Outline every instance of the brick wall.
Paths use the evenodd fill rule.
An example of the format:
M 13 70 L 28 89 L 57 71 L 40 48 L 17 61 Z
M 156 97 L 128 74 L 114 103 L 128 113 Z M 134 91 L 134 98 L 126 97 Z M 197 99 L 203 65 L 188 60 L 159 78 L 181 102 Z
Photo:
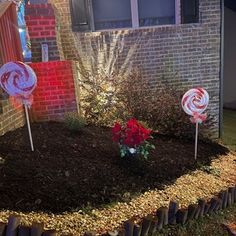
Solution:
M 54 61 L 52 62 L 31 63 L 30 65 L 34 70 L 37 76 L 38 81 L 37 86 L 34 92 L 34 102 L 31 111 L 32 119 L 36 121 L 59 120 L 63 120 L 65 112 L 77 111 L 77 106 L 75 94 L 75 89 L 73 71 L 73 67 L 72 62 L 68 61 Z
M 50 4 L 44 3 L 46 4 L 36 4 L 26 5 L 25 18 L 29 33 L 31 43 L 32 53 L 32 62 L 38 62 L 42 61 L 41 48 L 41 44 L 44 43 L 48 44 L 49 57 L 49 61 L 58 60 L 60 59 L 57 44 L 55 26 L 55 17 L 53 8 Z
M 107 31 L 98 32 L 74 33 L 71 29 L 71 21 L 69 5 L 69 0 L 49 0 L 53 7 L 56 14 L 57 38 L 60 38 L 60 53 L 65 59 L 78 61 L 82 65 L 90 70 L 95 64 L 99 67 L 122 70 L 126 70 L 130 66 L 141 68 L 143 75 L 152 86 L 158 86 L 161 78 L 168 81 L 177 88 L 181 88 L 188 89 L 197 86 L 202 86 L 208 90 L 210 97 L 209 113 L 214 116 L 215 124 L 211 132 L 214 137 L 218 137 L 219 119 L 219 82 L 220 60 L 220 20 L 221 16 L 220 5 L 220 0 L 200 0 L 200 23 L 181 25 L 160 26 L 150 28 Z

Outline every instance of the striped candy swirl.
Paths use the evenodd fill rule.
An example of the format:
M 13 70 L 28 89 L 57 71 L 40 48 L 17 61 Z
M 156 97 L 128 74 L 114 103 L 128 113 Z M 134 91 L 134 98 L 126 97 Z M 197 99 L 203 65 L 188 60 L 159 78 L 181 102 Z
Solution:
M 205 90 L 202 88 L 193 88 L 195 89 L 191 89 L 185 93 L 182 99 L 182 101 L 181 103 L 184 111 L 189 115 L 193 116 L 196 114 L 202 114 L 206 109 L 209 103 L 209 95 L 206 90 Z
M 17 98 L 21 98 L 23 103 L 27 103 L 27 100 L 32 99 L 31 94 L 35 88 L 37 83 L 37 78 L 34 72 L 31 67 L 21 62 L 10 62 L 3 65 L 0 70 L 0 84 L 3 89 L 10 95 L 12 96 L 16 96 Z

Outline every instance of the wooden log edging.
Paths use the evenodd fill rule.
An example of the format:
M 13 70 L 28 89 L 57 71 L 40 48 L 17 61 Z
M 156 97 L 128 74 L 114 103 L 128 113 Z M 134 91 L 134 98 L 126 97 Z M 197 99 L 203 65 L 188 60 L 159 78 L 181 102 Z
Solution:
M 44 224 L 42 223 L 33 223 L 32 226 L 25 226 L 20 224 L 21 218 L 20 216 L 13 215 L 8 218 L 8 222 L 6 223 L 1 223 L 0 221 L 0 236 L 58 236 L 57 231 L 55 230 L 44 230 Z
M 236 236 L 236 232 L 235 229 L 233 229 L 231 225 L 226 224 L 222 224 L 222 227 L 227 231 L 229 236 Z
M 197 204 L 191 204 L 186 208 L 179 208 L 179 203 L 171 200 L 168 207 L 161 207 L 157 209 L 155 215 L 149 215 L 143 218 L 140 224 L 135 224 L 133 219 L 128 220 L 124 222 L 123 227 L 118 231 L 109 231 L 104 235 L 117 236 L 149 236 L 153 235 L 167 225 L 179 224 L 183 225 L 192 220 L 196 220 L 203 217 L 208 214 L 209 215 L 213 214 L 220 210 L 227 208 L 236 203 L 236 185 L 230 187 L 226 190 L 222 190 L 218 195 L 213 197 L 208 201 L 204 199 L 199 199 Z M 0 222 L 0 236 L 59 236 L 58 232 L 55 230 L 44 230 L 44 223 L 38 223 L 34 222 L 31 226 L 25 226 L 20 224 L 21 218 L 22 217 L 13 215 L 9 217 L 7 224 Z M 93 231 L 88 231 L 84 233 L 84 236 L 93 236 L 98 235 Z M 225 225 L 224 226 L 230 233 L 230 228 Z M 235 232 L 231 232 L 231 235 L 235 235 Z M 73 234 L 70 234 L 66 236 L 73 236 Z
M 228 189 L 221 191 L 218 195 L 213 197 L 207 201 L 204 199 L 199 199 L 197 204 L 190 204 L 187 208 L 183 208 L 179 209 L 179 205 L 178 202 L 170 201 L 169 207 L 161 207 L 156 210 L 156 216 L 149 216 L 144 218 L 139 224 L 135 224 L 133 220 L 129 220 L 125 222 L 123 229 L 116 234 L 120 236 L 122 235 L 129 236 L 151 236 L 155 232 L 161 229 L 166 225 L 180 224 L 183 225 L 192 220 L 196 220 L 203 217 L 208 214 L 209 215 L 213 214 L 220 210 L 224 209 L 231 206 L 231 205 L 236 203 L 236 185 L 228 188 Z M 107 235 L 111 235 L 111 233 L 107 233 Z

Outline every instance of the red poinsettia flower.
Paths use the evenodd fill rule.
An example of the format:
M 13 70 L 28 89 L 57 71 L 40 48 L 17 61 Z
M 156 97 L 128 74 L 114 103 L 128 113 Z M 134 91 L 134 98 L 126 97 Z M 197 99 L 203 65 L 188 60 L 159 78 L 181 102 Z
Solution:
M 122 129 L 121 125 L 117 122 L 116 121 L 112 129 L 113 138 L 112 138 L 114 142 L 119 142 L 121 138 L 121 133 Z
M 136 119 L 132 118 L 127 122 L 126 126 L 122 128 L 122 127 L 117 121 L 112 129 L 113 137 L 113 141 L 118 142 L 122 145 L 125 145 L 129 147 L 136 147 L 140 145 L 146 140 L 150 138 L 150 136 L 151 130 L 144 128 L 141 124 L 140 125 Z
M 125 157 L 127 155 L 135 153 L 140 154 L 141 154 L 146 160 L 149 153 L 149 150 L 155 148 L 155 146 L 151 144 L 147 141 L 151 136 L 151 130 L 147 129 L 140 124 L 137 120 L 133 118 L 128 121 L 125 126 L 121 126 L 117 121 L 112 129 L 113 139 L 112 137 L 113 141 L 118 142 L 120 146 L 120 151 L 121 157 Z M 131 151 L 132 148 L 132 153 Z
M 129 128 L 134 128 L 139 126 L 139 125 L 136 119 L 132 118 L 133 119 L 130 119 L 127 123 L 126 127 Z

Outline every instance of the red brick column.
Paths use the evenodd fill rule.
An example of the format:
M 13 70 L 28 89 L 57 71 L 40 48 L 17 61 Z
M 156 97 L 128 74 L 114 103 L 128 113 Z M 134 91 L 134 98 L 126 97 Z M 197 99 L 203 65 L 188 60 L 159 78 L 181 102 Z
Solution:
M 36 121 L 59 120 L 63 120 L 64 116 L 66 112 L 77 111 L 77 108 L 75 92 L 74 80 L 73 76 L 72 63 L 71 61 L 53 61 L 55 62 L 39 63 L 33 63 L 29 64 L 35 72 L 38 80 L 36 89 L 33 93 L 34 97 L 34 101 L 31 110 L 33 119 Z
M 25 18 L 29 33 L 31 43 L 32 57 L 32 62 L 38 62 L 42 61 L 41 48 L 41 44 L 44 43 L 48 44 L 49 57 L 49 61 L 59 60 L 59 53 L 57 45 L 56 37 L 55 22 L 55 16 L 54 11 L 51 4 L 32 4 L 30 5 L 26 5 L 25 14 Z

